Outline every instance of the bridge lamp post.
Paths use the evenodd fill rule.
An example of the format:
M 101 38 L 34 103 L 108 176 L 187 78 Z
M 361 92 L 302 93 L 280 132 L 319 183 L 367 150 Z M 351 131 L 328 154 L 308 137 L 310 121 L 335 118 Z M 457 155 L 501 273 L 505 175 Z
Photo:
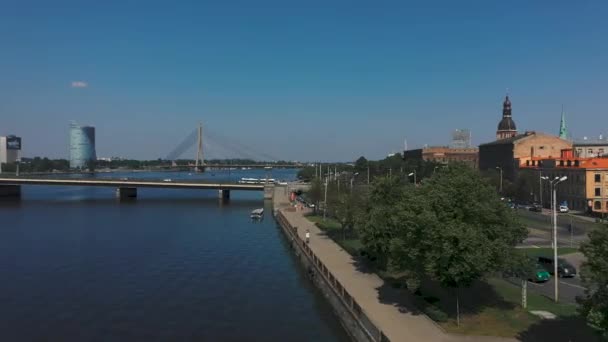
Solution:
M 408 178 L 409 177 L 413 176 L 414 185 L 416 185 L 417 179 L 416 181 L 417 173 L 416 175 L 416 170 L 412 171 L 414 172 L 408 174 Z

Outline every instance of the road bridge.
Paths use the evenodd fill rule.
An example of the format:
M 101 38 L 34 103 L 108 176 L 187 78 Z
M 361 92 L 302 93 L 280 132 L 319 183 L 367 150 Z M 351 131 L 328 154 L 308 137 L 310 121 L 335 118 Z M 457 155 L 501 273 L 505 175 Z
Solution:
M 264 191 L 264 199 L 272 199 L 274 184 L 247 184 L 225 183 L 210 183 L 178 180 L 174 181 L 152 180 L 108 179 L 72 179 L 30 178 L 16 177 L 14 178 L 0 178 L 0 197 L 20 197 L 21 191 L 21 185 L 48 186 L 58 186 L 111 187 L 117 189 L 117 195 L 121 198 L 133 198 L 137 197 L 137 188 L 154 188 L 187 189 L 217 190 L 221 199 L 228 199 L 230 196 L 230 191 Z

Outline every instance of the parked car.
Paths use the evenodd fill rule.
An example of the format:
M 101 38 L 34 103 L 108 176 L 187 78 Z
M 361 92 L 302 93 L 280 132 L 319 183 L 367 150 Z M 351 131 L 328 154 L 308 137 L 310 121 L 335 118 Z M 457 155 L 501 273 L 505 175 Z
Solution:
M 529 207 L 529 211 L 538 212 L 542 212 L 542 206 L 538 205 L 537 205 L 536 204 Z
M 530 281 L 538 283 L 539 282 L 544 282 L 548 281 L 551 277 L 550 273 L 540 264 L 539 263 L 535 263 L 532 271 L 528 279 Z
M 572 265 L 563 259 L 558 258 L 558 277 L 575 277 L 577 272 L 576 268 Z M 540 256 L 542 257 L 538 257 L 538 263 L 547 269 L 550 273 L 550 274 L 554 275 L 554 259 L 551 257 L 546 257 Z
M 170 179 L 163 179 L 164 182 L 172 182 L 172 180 Z
M 569 208 L 568 207 L 564 205 L 560 205 L 559 210 L 560 213 L 567 213 L 569 212 Z

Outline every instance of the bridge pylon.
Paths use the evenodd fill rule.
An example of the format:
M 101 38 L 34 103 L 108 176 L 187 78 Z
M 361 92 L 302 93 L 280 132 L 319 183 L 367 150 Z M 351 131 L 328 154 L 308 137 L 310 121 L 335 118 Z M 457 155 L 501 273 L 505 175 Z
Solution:
M 198 131 L 197 152 L 195 164 L 195 172 L 204 172 L 205 170 L 204 160 L 203 153 L 203 138 L 202 123 L 199 123 Z

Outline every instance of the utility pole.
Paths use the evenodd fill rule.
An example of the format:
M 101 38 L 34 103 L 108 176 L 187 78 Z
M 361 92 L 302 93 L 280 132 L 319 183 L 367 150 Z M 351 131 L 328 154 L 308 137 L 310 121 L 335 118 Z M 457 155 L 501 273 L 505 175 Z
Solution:
M 368 164 L 367 169 L 367 183 L 369 186 L 370 182 L 370 169 Z
M 326 218 L 327 206 L 327 195 L 328 187 L 329 177 L 326 177 L 325 182 L 324 201 L 323 220 L 327 219 Z M 328 176 L 329 174 L 329 165 L 328 167 Z

